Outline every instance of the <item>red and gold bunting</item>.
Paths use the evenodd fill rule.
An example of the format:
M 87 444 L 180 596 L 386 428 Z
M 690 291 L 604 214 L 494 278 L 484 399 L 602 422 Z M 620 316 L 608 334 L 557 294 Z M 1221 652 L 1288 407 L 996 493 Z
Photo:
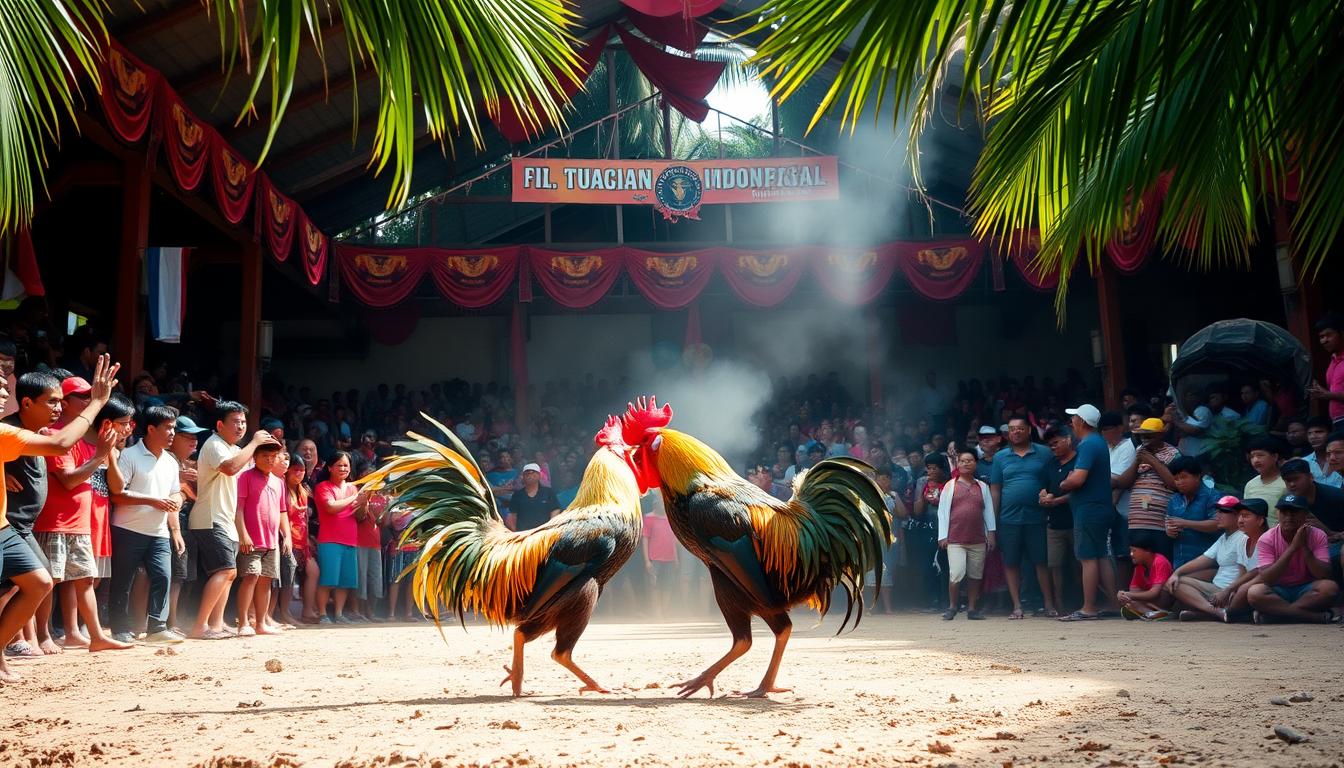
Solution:
M 832 297 L 847 304 L 865 304 L 877 297 L 886 287 L 895 269 L 895 256 L 888 247 L 873 248 L 834 248 L 821 251 L 820 255 L 811 259 L 818 280 Z
M 339 244 L 334 249 L 343 284 L 362 302 L 373 307 L 389 307 L 400 303 L 413 293 L 426 271 L 430 256 L 424 249 L 395 249 Z
M 1004 251 L 1028 285 L 1038 291 L 1051 292 L 1055 290 L 1059 281 L 1059 271 L 1058 266 L 1047 272 L 1042 272 L 1036 260 L 1041 248 L 1040 231 L 1032 229 L 1016 233 L 1005 246 Z
M 745 251 L 733 249 L 722 249 L 720 256 L 721 271 L 732 289 L 741 299 L 754 306 L 767 307 L 779 304 L 791 294 L 807 263 L 818 255 L 805 248 L 793 248 L 776 251 Z
M 255 220 L 259 238 L 268 246 L 275 259 L 280 262 L 286 262 L 292 248 L 298 213 L 298 205 L 277 190 L 265 174 L 259 174 L 256 203 L 258 210 Z
M 160 89 L 160 128 L 164 150 L 167 155 L 173 177 L 183 191 L 192 191 L 198 187 L 204 175 L 213 142 L 213 129 L 207 124 L 199 120 L 166 85 Z
M 310 222 L 306 215 L 300 211 L 297 220 L 296 225 L 304 271 L 309 283 L 315 286 L 320 284 L 325 272 L 328 253 L 328 239 L 322 231 Z
M 1106 250 L 1116 268 L 1123 273 L 1131 274 L 1140 270 L 1156 247 L 1156 236 L 1161 205 L 1170 176 L 1165 174 L 1158 182 L 1137 200 L 1131 200 L 1124 210 L 1121 231 L 1106 244 Z
M 246 160 L 224 141 L 217 137 L 214 143 L 212 166 L 212 178 L 218 206 L 225 220 L 232 224 L 239 224 L 246 215 L 253 198 L 253 189 L 256 175 L 254 166 Z
M 985 247 L 979 240 L 964 240 L 923 243 L 901 243 L 885 245 L 882 249 L 893 254 L 907 281 L 921 294 L 927 298 L 940 301 L 951 300 L 966 290 L 977 278 L 983 262 Z
M 497 109 L 487 106 L 485 111 L 502 135 L 511 143 L 524 143 L 534 136 L 538 136 L 553 127 L 543 114 L 542 105 L 534 98 L 529 113 L 538 116 L 537 122 L 523 117 L 517 104 L 506 96 L 500 99 Z M 610 34 L 609 27 L 604 27 L 574 53 L 577 61 L 575 77 L 571 79 L 563 70 L 553 67 L 551 74 L 559 85 L 550 89 L 556 104 L 566 105 L 592 73 L 605 47 Z
M 679 309 L 690 304 L 703 289 L 715 271 L 718 253 L 715 249 L 674 254 L 661 253 L 631 249 L 627 254 L 627 271 L 632 281 L 643 295 L 658 308 L 666 310 Z
M 712 12 L 723 4 L 725 0 L 621 0 L 624 5 L 639 12 L 656 17 L 664 17 L 680 15 L 686 18 L 698 17 Z
M 448 300 L 461 307 L 477 309 L 489 306 L 502 298 L 517 276 L 522 246 L 504 246 L 496 249 L 467 251 L 455 251 L 435 250 L 429 261 L 431 274 L 438 290 Z
M 108 48 L 102 71 L 103 86 L 100 96 L 108 123 L 116 137 L 128 143 L 138 142 L 144 137 L 151 123 L 160 76 L 158 72 L 144 65 L 136 58 L 118 46 L 113 45 Z
M 559 304 L 572 309 L 581 309 L 593 305 L 606 294 L 619 275 L 625 263 L 625 248 L 600 249 L 577 253 L 538 248 L 528 248 L 528 256 L 531 271 L 548 295 Z

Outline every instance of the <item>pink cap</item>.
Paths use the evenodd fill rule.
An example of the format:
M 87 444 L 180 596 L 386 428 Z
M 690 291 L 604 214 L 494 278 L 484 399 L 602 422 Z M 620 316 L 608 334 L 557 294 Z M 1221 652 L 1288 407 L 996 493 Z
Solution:
M 1217 500 L 1216 505 L 1217 508 L 1224 509 L 1231 511 L 1235 511 L 1241 504 L 1241 500 L 1235 496 L 1229 495 L 1225 495 Z
M 61 384 L 62 398 L 67 397 L 72 394 L 89 394 L 91 391 L 91 386 L 83 377 L 73 376 L 62 381 Z

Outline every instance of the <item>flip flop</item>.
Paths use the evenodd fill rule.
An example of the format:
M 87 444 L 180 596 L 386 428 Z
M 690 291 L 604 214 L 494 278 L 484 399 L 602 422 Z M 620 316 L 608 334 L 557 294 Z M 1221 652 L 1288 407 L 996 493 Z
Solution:
M 206 640 L 214 640 L 231 639 L 235 637 L 235 635 L 225 630 L 206 630 L 199 639 Z
M 1099 619 L 1097 614 L 1088 614 L 1079 610 L 1073 612 L 1066 616 L 1060 617 L 1056 620 L 1064 622 L 1091 621 Z
M 1007 617 L 1011 620 L 1020 620 L 1024 619 L 1024 613 L 1020 610 L 1015 610 Z

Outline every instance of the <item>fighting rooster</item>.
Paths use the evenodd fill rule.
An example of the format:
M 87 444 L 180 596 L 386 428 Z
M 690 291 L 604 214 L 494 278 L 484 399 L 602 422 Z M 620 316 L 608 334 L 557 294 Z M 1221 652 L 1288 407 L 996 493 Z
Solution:
M 795 481 L 793 499 L 781 502 L 737 475 L 718 453 L 692 436 L 666 428 L 672 417 L 671 407 L 642 399 L 622 416 L 623 431 L 641 487 L 661 487 L 670 526 L 680 542 L 709 568 L 716 600 L 733 637 L 732 649 L 698 676 L 680 685 L 679 696 L 686 697 L 705 687 L 712 697 L 715 677 L 751 647 L 751 616 L 760 616 L 775 635 L 774 649 L 765 676 L 757 689 L 744 695 L 755 698 L 786 691 L 774 685 L 792 625 L 787 611 L 793 606 L 806 603 L 824 615 L 830 607 L 832 587 L 842 585 L 848 604 L 840 629 L 861 618 L 865 573 L 874 571 L 880 586 L 884 554 L 891 542 L 891 523 L 879 488 L 871 478 L 872 468 L 862 461 L 843 457 L 822 461 Z
M 612 416 L 594 438 L 598 448 L 588 465 L 573 503 L 561 514 L 535 529 L 513 532 L 505 526 L 481 469 L 453 433 L 431 419 L 447 438 L 451 447 L 414 433 L 398 444 L 412 453 L 392 458 L 361 483 L 374 489 L 385 484 L 395 496 L 395 503 L 410 505 L 416 513 L 403 534 L 403 540 L 423 542 L 413 569 L 412 592 L 418 606 L 439 620 L 439 606 L 446 605 L 463 621 L 465 612 L 473 611 L 495 625 L 514 625 L 512 664 L 505 667 L 514 697 L 522 694 L 524 644 L 554 629 L 557 636 L 552 658 L 584 682 L 580 691 L 608 692 L 572 660 L 572 651 L 588 623 L 603 587 L 636 550 L 640 540 L 642 521 L 639 499 L 641 494 L 618 421 Z

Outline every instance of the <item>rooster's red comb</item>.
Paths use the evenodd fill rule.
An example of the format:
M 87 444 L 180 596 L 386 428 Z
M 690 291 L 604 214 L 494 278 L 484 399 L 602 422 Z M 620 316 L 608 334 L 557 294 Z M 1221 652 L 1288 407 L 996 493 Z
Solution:
M 602 447 L 622 447 L 626 445 L 623 435 L 622 426 L 621 422 L 614 416 L 609 415 L 602 429 L 596 434 L 594 439 L 597 446 Z
M 643 437 L 647 429 L 655 429 L 667 426 L 674 415 L 670 404 L 665 404 L 660 408 L 656 401 L 656 396 L 642 397 L 628 404 L 627 412 L 621 418 L 624 441 L 629 445 L 636 446 L 643 442 Z

